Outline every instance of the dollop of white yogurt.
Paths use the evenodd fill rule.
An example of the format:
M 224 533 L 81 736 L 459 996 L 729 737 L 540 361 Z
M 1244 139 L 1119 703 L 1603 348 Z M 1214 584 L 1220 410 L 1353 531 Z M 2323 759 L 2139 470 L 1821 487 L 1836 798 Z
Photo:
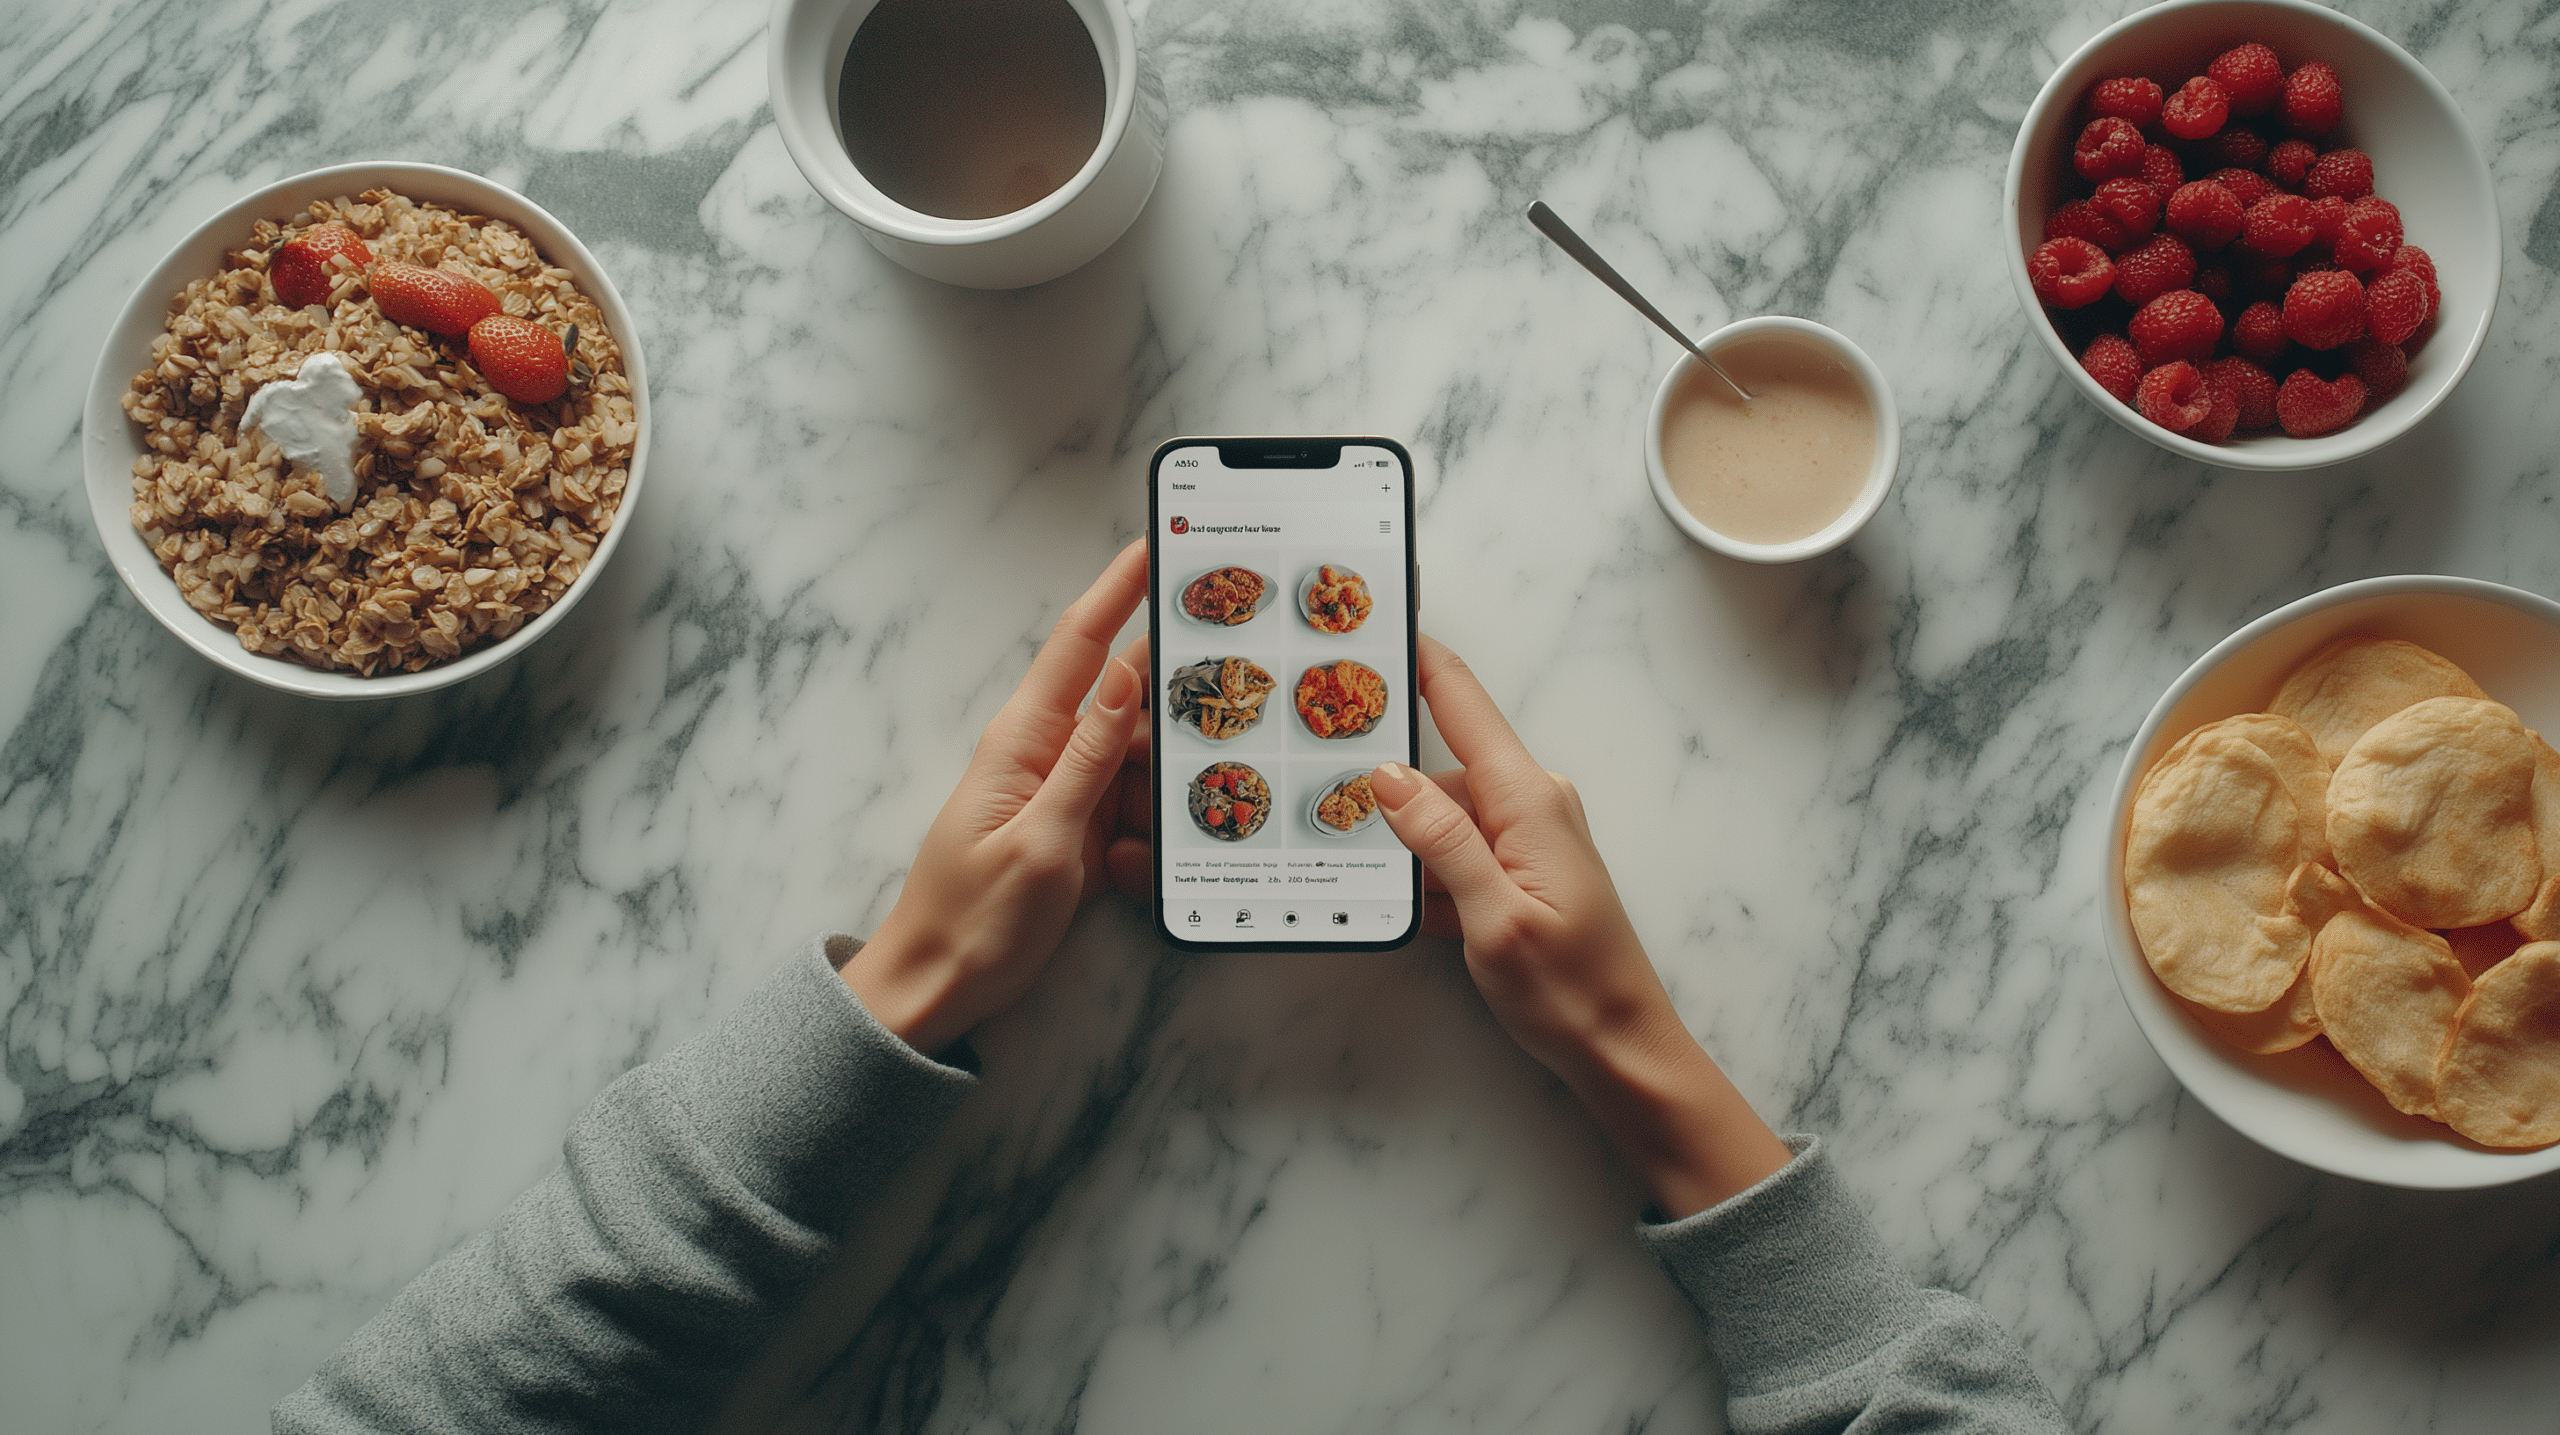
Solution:
M 295 379 L 267 383 L 252 397 L 240 420 L 241 430 L 257 427 L 291 460 L 315 469 L 321 476 L 325 495 L 341 510 L 351 505 L 357 485 L 351 464 L 358 437 L 351 408 L 363 395 L 340 355 L 324 351 L 307 358 Z

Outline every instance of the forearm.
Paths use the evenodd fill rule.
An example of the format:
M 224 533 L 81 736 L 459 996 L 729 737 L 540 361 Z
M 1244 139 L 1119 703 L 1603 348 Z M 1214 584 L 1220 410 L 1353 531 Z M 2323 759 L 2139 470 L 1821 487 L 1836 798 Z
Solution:
M 1666 998 L 1631 1004 L 1627 1015 L 1602 1025 L 1549 1060 L 1614 1146 L 1643 1179 L 1658 1209 L 1675 1219 L 1697 1213 L 1745 1191 L 1786 1165 L 1792 1154 L 1682 1024 Z
M 1682 1030 L 1675 1036 L 1657 1036 L 1604 1050 L 1581 1075 L 1566 1080 L 1611 1142 L 1643 1178 L 1656 1206 L 1674 1218 L 1690 1215 L 1746 1192 L 1788 1162 L 1789 1151 L 1708 1054 Z
M 691 1428 L 819 1271 L 853 1208 L 878 1190 L 975 1085 L 968 1075 L 927 1062 L 866 1015 L 815 951 L 780 972 L 717 1028 L 610 1085 L 569 1136 L 563 1167 L 515 1202 L 497 1227 L 448 1254 L 402 1292 L 275 1413 L 277 1430 L 645 1430 Z

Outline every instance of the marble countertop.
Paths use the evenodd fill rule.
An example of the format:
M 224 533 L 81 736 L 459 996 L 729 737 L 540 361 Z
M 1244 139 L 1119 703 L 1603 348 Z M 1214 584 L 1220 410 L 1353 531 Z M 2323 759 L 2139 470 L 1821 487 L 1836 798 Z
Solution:
M 2560 434 L 2560 31 L 2540 6 L 2355 0 L 2445 81 L 2486 146 L 2506 218 L 2506 287 L 2484 354 L 2445 408 L 2379 456 L 2316 475 L 2242 476 L 2170 458 L 2099 416 L 2032 343 L 1999 265 L 1993 215 L 2013 129 L 2044 75 L 2121 3 L 1372 4 L 1154 0 L 1140 16 L 1173 109 L 1162 187 L 1134 231 L 1092 267 L 1033 292 L 964 293 L 894 268 L 802 182 L 771 123 L 758 4 L 162 5 L 17 6 L 0 36 L 0 1035 L 0 1426 L 12 1431 L 245 1428 L 408 1279 L 552 1165 L 565 1126 L 609 1078 L 702 1027 L 812 932 L 874 923 L 969 747 L 1061 607 L 1142 523 L 1144 455 L 1175 432 L 1368 431 L 1404 437 L 1418 458 L 1426 626 L 1470 657 L 1541 758 L 1573 776 L 1681 1012 L 1773 1122 L 1821 1133 L 1915 1275 L 1973 1296 L 2013 1330 L 2081 1429 L 2493 1431 L 2548 1427 L 2560 1344 L 2560 1213 L 2553 1184 L 2422 1195 L 2320 1176 L 2262 1151 L 2185 1097 L 2129 1019 L 2097 941 L 2098 808 L 2140 717 L 2187 662 L 2246 619 L 2340 580 L 2430 570 L 2560 592 L 2552 454 Z M 1563 1092 L 1501 1038 L 1444 943 L 1385 957 L 1181 959 L 1116 902 L 1090 913 L 1033 997 L 981 1037 L 991 1080 L 748 1385 L 733 1429 L 1715 1430 L 1722 1397 L 1687 1310 L 1628 1237 L 1638 1195 Z M 658 406 L 652 473 L 619 557 L 561 629 L 499 672 L 431 698 L 324 708 L 223 676 L 152 623 L 107 569 L 78 485 L 79 401 L 108 318 L 167 245 L 245 189 L 306 168 L 370 157 L 448 162 L 523 189 L 583 235 L 639 314 Z M 1636 431 L 1670 347 L 1520 222 L 1547 198 L 1684 323 L 1794 312 L 1856 337 L 1892 377 L 1905 423 L 1899 488 L 1845 551 L 1777 570 L 1712 558 L 1665 523 L 1642 479 Z

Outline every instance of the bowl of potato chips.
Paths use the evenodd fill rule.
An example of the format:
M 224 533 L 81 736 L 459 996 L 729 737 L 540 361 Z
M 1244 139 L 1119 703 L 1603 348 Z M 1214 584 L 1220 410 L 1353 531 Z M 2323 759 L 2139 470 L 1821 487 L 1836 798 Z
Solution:
M 2407 576 L 2353 582 L 2300 600 L 2247 625 L 2200 658 L 2163 695 L 2135 737 L 2112 795 L 2101 909 L 2107 952 L 2136 1023 L 2185 1088 L 2231 1126 L 2282 1156 L 2330 1173 L 2406 1188 L 2466 1190 L 2560 1170 L 2560 753 L 2541 735 L 2560 734 L 2560 602 L 2501 585 L 2463 578 Z

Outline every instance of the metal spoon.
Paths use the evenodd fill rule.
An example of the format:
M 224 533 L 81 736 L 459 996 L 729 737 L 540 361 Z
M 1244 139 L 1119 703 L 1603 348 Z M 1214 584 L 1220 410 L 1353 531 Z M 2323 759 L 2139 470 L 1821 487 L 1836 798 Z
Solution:
M 1543 201 L 1534 201 L 1526 212 L 1529 223 L 1674 339 L 1695 358 L 1727 383 L 1747 404 L 1753 397 L 1611 266 Z

